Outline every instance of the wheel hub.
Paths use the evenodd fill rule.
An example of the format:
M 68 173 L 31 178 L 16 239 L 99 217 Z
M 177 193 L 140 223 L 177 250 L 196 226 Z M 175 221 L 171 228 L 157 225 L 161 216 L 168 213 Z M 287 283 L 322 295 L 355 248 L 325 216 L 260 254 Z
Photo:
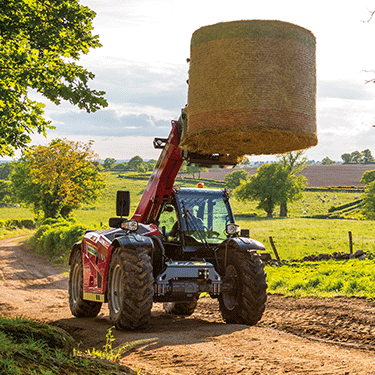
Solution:
M 115 314 L 119 313 L 121 307 L 122 295 L 121 295 L 123 288 L 123 272 L 119 264 L 114 268 L 111 280 L 111 289 L 110 287 L 111 293 L 111 302 L 112 308 Z
M 239 291 L 238 284 L 238 275 L 236 270 L 234 266 L 232 265 L 228 265 L 226 269 L 225 277 L 225 281 L 228 282 L 234 286 L 232 287 L 230 291 L 224 292 L 223 291 L 222 298 L 223 302 L 227 310 L 234 310 L 238 304 L 238 295 Z

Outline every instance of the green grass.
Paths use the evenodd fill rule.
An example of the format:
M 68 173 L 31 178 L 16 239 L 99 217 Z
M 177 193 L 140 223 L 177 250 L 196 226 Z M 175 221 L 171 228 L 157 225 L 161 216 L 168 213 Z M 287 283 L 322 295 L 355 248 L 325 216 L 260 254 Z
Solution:
M 375 247 L 375 221 L 365 220 L 361 221 L 353 220 L 327 219 L 287 218 L 277 218 L 273 219 L 261 218 L 254 218 L 250 219 L 240 219 L 235 221 L 243 228 L 249 228 L 251 237 L 263 243 L 269 252 L 273 252 L 268 238 L 272 236 L 281 259 L 300 259 L 307 255 L 314 254 L 340 252 L 349 252 L 349 237 L 348 232 L 352 231 L 353 245 L 354 251 L 361 249 L 365 251 L 372 251 Z
M 332 260 L 328 261 L 296 263 L 285 264 L 281 267 L 273 266 L 266 266 L 268 289 L 268 293 L 273 294 L 281 294 L 294 297 L 338 297 L 336 296 L 375 298 L 375 260 L 366 260 L 362 261 L 354 259 L 346 261 L 336 261 Z
M 340 190 L 334 191 L 320 191 L 314 192 L 308 191 L 304 191 L 303 198 L 289 204 L 288 205 L 288 216 L 293 218 L 328 214 L 328 210 L 332 207 L 336 207 L 354 201 L 354 197 L 358 196 L 361 197 L 361 193 L 348 192 Z M 232 199 L 231 203 L 234 212 L 239 215 L 243 216 L 247 215 L 252 217 L 254 213 L 261 218 L 266 216 L 265 212 L 257 208 L 257 202 L 240 202 Z M 279 206 L 275 208 L 276 214 L 273 216 L 278 216 L 279 212 Z M 336 199 L 333 198 L 336 194 Z M 318 197 L 319 194 L 321 198 Z
M 56 374 L 73 375 L 77 374 L 84 375 L 92 375 L 97 374 L 110 375 L 120 374 L 120 369 L 118 363 L 114 363 L 84 356 L 78 356 L 73 354 L 75 343 L 72 337 L 67 333 L 59 328 L 53 327 L 24 318 L 8 318 L 0 316 L 0 373 L 10 375 L 51 375 Z M 123 374 L 136 374 L 128 368 L 123 367 L 121 369 Z

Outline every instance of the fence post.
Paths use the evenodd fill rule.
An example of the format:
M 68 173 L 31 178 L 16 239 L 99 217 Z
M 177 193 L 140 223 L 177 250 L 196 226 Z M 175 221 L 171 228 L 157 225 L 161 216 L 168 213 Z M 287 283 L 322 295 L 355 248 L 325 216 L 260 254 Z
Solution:
M 273 240 L 272 236 L 270 236 L 269 239 L 270 243 L 276 258 L 278 262 L 281 262 L 280 258 L 277 251 L 276 247 Z
M 352 232 L 350 231 L 348 232 L 349 238 L 349 250 L 350 254 L 353 254 L 353 245 L 352 236 Z

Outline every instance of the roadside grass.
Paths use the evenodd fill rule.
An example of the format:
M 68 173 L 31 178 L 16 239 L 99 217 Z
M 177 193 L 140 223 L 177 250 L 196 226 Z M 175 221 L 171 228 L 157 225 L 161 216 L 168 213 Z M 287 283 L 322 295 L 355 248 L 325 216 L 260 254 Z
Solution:
M 292 297 L 356 297 L 375 299 L 375 261 L 371 259 L 367 260 L 363 260 L 351 259 L 353 260 L 341 261 L 329 260 L 329 261 L 294 263 L 285 264 L 279 267 L 275 266 L 266 265 L 268 289 L 268 294 L 280 294 Z
M 348 231 L 352 232 L 353 246 L 353 251 L 359 250 L 372 251 L 375 249 L 375 221 L 369 220 L 360 221 L 356 220 L 324 219 L 290 218 L 276 218 L 272 219 L 262 218 L 251 218 L 247 219 L 236 219 L 241 228 L 250 228 L 250 237 L 262 242 L 266 247 L 268 252 L 272 253 L 272 249 L 270 245 L 269 237 L 272 237 L 280 257 L 282 260 L 300 259 L 308 255 L 315 254 L 339 252 L 349 252 L 349 238 Z
M 58 328 L 24 318 L 9 318 L 0 316 L 0 373 L 10 375 L 34 375 L 38 374 L 45 375 L 59 374 L 70 375 L 94 375 L 137 374 L 134 371 L 115 362 L 74 354 L 74 349 L 76 345 L 73 338 L 66 332 Z
M 23 228 L 19 228 L 11 229 L 0 228 L 0 240 L 3 239 L 16 237 L 23 236 L 31 236 L 35 231 L 35 230 Z

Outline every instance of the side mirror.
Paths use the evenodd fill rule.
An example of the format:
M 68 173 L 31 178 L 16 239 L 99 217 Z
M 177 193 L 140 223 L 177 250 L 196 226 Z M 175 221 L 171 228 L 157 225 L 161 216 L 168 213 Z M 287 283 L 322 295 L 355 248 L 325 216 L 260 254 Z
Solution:
M 116 215 L 121 217 L 126 216 L 128 216 L 130 211 L 130 192 L 128 191 L 117 191 L 116 204 Z

